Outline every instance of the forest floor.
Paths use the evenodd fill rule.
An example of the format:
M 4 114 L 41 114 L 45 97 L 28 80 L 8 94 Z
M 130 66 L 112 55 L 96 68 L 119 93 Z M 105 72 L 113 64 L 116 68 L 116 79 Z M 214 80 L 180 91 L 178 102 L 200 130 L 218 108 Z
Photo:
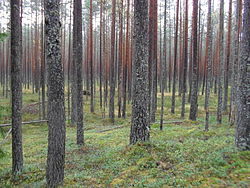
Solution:
M 89 104 L 85 99 L 84 115 L 85 119 L 85 131 L 84 135 L 85 139 L 85 145 L 81 147 L 76 146 L 76 127 L 67 124 L 66 150 L 65 173 L 64 187 L 250 187 L 250 151 L 237 151 L 234 144 L 234 137 L 235 127 L 229 125 L 225 114 L 222 125 L 217 124 L 215 116 L 216 112 L 216 98 L 212 95 L 211 106 L 210 130 L 204 133 L 204 97 L 199 97 L 199 114 L 196 122 L 188 120 L 189 105 L 186 105 L 186 119 L 180 119 L 180 97 L 177 97 L 177 106 L 175 115 L 170 113 L 171 98 L 170 94 L 166 94 L 165 111 L 164 116 L 165 122 L 163 131 L 159 131 L 160 104 L 157 112 L 157 122 L 151 126 L 150 142 L 146 143 L 139 143 L 133 146 L 129 146 L 130 121 L 131 106 L 128 106 L 128 118 L 124 119 L 118 119 L 117 117 L 113 126 L 108 119 L 101 118 L 103 113 L 99 108 L 98 98 L 96 98 L 96 108 L 95 113 L 91 114 Z M 46 123 L 31 125 L 23 125 L 24 170 L 17 179 L 11 179 L 11 136 L 8 137 L 4 144 L 0 145 L 0 149 L 4 152 L 0 152 L 0 187 L 45 187 L 45 180 L 47 149 L 47 136 L 48 128 Z M 38 105 L 29 105 L 38 102 L 38 96 L 26 90 L 23 96 L 24 100 L 23 122 L 38 119 Z M 0 123 L 10 123 L 10 99 L 5 99 L 0 96 Z M 8 127 L 1 130 L 0 143 L 9 129 Z M 160 103 L 160 94 L 158 102 Z

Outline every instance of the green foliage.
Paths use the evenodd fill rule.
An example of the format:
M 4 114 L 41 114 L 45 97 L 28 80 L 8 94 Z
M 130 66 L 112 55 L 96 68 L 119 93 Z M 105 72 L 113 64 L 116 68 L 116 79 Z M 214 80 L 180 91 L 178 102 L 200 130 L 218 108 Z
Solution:
M 8 37 L 8 34 L 6 33 L 0 33 L 0 42 L 4 40 L 4 39 Z
M 76 144 L 76 127 L 67 124 L 66 153 L 65 176 L 64 186 L 67 187 L 212 187 L 249 187 L 250 183 L 249 179 L 250 173 L 250 151 L 238 151 L 234 146 L 234 127 L 229 126 L 225 120 L 223 125 L 217 125 L 215 114 L 212 108 L 211 126 L 209 132 L 204 132 L 204 116 L 202 107 L 200 110 L 198 121 L 194 122 L 186 120 L 179 124 L 171 123 L 171 120 L 179 120 L 179 114 L 173 116 L 169 113 L 170 105 L 166 100 L 166 105 L 165 120 L 170 123 L 164 124 L 163 132 L 159 130 L 159 123 L 156 123 L 151 126 L 151 138 L 150 142 L 144 143 L 139 143 L 133 146 L 129 145 L 130 120 L 130 116 L 126 119 L 116 119 L 116 125 L 112 125 L 110 121 L 102 118 L 103 111 L 98 108 L 99 101 L 96 97 L 96 110 L 94 114 L 89 113 L 89 101 L 85 101 L 84 114 L 85 122 L 85 147 L 78 147 Z M 45 176 L 47 149 L 47 124 L 23 125 L 23 144 L 25 169 L 18 179 L 12 180 L 11 175 L 11 142 L 10 137 L 3 147 L 5 153 L 0 159 L 0 187 L 45 187 Z M 29 104 L 37 102 L 38 96 L 25 91 L 24 98 L 24 109 Z M 23 116 L 25 120 L 37 119 L 39 114 L 32 114 L 30 110 L 25 110 Z M 10 112 L 8 107 L 8 100 L 3 99 L 0 104 L 4 108 L 6 118 L 10 117 Z M 212 103 L 217 99 L 212 95 Z M 180 98 L 177 98 L 177 104 L 180 105 Z M 201 99 L 200 106 L 204 103 Z M 177 108 L 177 112 L 180 112 L 180 108 Z M 2 121 L 3 115 L 0 119 Z

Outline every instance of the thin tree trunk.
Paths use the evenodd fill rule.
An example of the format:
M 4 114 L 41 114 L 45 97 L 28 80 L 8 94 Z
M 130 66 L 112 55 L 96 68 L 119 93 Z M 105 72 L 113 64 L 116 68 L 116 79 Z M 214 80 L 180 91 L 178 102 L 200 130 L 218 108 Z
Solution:
M 121 0 L 120 3 L 119 10 L 120 8 L 119 13 L 119 44 L 118 61 L 118 118 L 122 117 L 121 116 L 121 108 L 122 100 L 121 102 L 122 88 L 122 74 L 123 56 L 123 0 Z
M 103 4 L 102 0 L 100 0 L 100 37 L 99 35 L 100 39 L 99 50 L 100 50 L 99 55 L 99 65 L 100 63 L 99 72 L 99 84 L 100 100 L 100 107 L 101 109 L 103 105 L 102 98 L 102 78 L 103 80 L 102 71 L 103 71 L 102 68 L 102 62 L 103 64 L 102 58 L 103 60 L 102 46 L 103 42 L 102 44 L 103 27 Z
M 198 105 L 197 100 L 198 102 L 198 52 L 197 33 L 197 24 L 198 6 L 198 0 L 193 0 L 193 18 L 192 16 L 193 24 L 193 34 L 192 32 L 193 38 L 193 62 L 192 81 L 192 86 L 190 103 L 190 112 L 189 119 L 195 121 L 197 117 Z
M 76 72 L 77 80 L 76 78 L 77 86 L 76 84 L 77 96 L 77 143 L 78 145 L 82 145 L 84 144 L 83 125 L 83 93 L 82 88 L 83 90 L 82 77 L 82 62 L 83 58 L 82 56 L 83 52 L 82 41 L 82 0 L 74 0 L 73 17 L 73 61 L 75 66 L 76 64 Z M 92 1 L 90 1 L 90 7 L 93 7 L 92 6 Z M 92 10 L 91 8 L 89 9 Z M 92 60 L 91 63 L 92 65 Z
M 222 116 L 223 104 L 222 93 L 224 77 L 224 0 L 220 0 L 220 17 L 219 34 L 219 62 L 218 71 L 219 75 L 218 82 L 218 98 L 217 115 L 217 121 L 220 125 L 222 122 Z
M 186 101 L 187 83 L 187 75 L 188 57 L 188 0 L 186 0 L 185 8 L 185 20 L 184 35 L 183 58 L 183 77 L 182 98 L 182 104 L 181 113 L 181 117 L 184 118 L 185 114 L 185 105 Z
M 129 22 L 130 16 L 129 18 L 130 4 L 130 0 L 127 0 L 127 10 L 126 31 L 126 54 L 123 69 L 123 102 L 122 113 L 122 117 L 125 118 L 126 116 L 126 110 L 127 94 L 127 78 L 128 72 L 129 58 L 129 50 L 130 46 L 129 39 Z
M 230 0 L 229 3 L 229 8 L 228 25 L 227 41 L 226 54 L 225 71 L 225 80 L 224 93 L 224 97 L 223 110 L 226 111 L 228 110 L 228 93 L 229 77 L 229 68 L 231 52 L 231 28 L 232 12 L 232 0 Z
M 111 120 L 113 124 L 114 122 L 114 116 L 115 118 L 114 111 L 114 105 L 115 87 L 115 59 L 114 55 L 115 51 L 115 20 L 116 12 L 115 14 L 116 8 L 116 0 L 112 0 L 112 15 L 111 32 L 111 53 L 110 70 L 110 93 L 109 110 L 109 117 Z
M 161 68 L 161 113 L 160 126 L 160 130 L 163 130 L 163 126 L 164 112 L 164 93 L 166 84 L 166 80 L 167 64 L 167 53 L 166 49 L 167 43 L 167 27 L 166 29 L 167 23 L 167 0 L 165 0 L 164 11 L 164 31 L 163 52 L 164 60 L 161 62 L 163 62 L 163 66 Z
M 209 107 L 210 93 L 212 78 L 212 34 L 211 17 L 211 0 L 209 0 L 208 3 L 208 10 L 207 27 L 207 37 L 206 41 L 207 51 L 206 64 L 206 73 L 207 71 L 206 78 L 206 83 L 205 100 L 205 109 L 206 113 L 205 122 L 205 131 L 208 131 L 209 129 Z
M 92 8 L 93 10 L 92 0 L 90 0 L 90 13 L 89 17 L 90 21 L 89 36 L 90 43 L 89 44 L 89 57 L 90 73 L 90 78 L 91 84 L 90 82 L 91 97 L 90 106 L 90 110 L 93 114 L 94 110 L 94 82 L 93 84 L 94 80 L 93 65 L 94 64 L 93 61 L 93 29 L 92 16 L 93 12 L 92 14 Z
M 176 79 L 177 63 L 177 52 L 178 36 L 178 28 L 179 12 L 179 0 L 177 0 L 176 17 L 176 23 L 175 28 L 176 26 L 175 32 L 174 49 L 174 60 L 173 77 L 173 83 L 172 94 L 172 98 L 171 113 L 175 113 L 175 101 L 176 85 Z

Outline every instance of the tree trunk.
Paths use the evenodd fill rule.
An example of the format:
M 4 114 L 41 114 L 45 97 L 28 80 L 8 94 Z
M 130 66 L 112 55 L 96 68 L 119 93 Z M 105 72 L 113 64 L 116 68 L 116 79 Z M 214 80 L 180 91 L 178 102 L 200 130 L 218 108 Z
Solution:
M 100 30 L 99 34 L 100 32 L 99 40 L 100 38 L 99 51 L 100 49 L 99 54 L 99 89 L 100 95 L 99 93 L 100 97 L 100 108 L 102 109 L 103 104 L 102 99 L 102 90 L 103 92 L 102 85 L 102 81 L 103 77 L 102 73 L 103 69 L 102 71 L 102 65 L 103 61 L 102 60 L 104 56 L 103 57 L 102 49 L 103 51 L 102 46 L 103 43 L 102 42 L 103 38 L 102 40 L 103 30 L 103 4 L 102 0 L 100 0 Z
M 46 119 L 46 112 L 45 108 L 46 110 L 45 101 L 45 73 L 46 75 L 45 70 L 46 72 L 45 65 L 45 54 L 44 45 L 45 47 L 44 42 L 44 15 L 43 8 L 44 10 L 44 5 L 42 5 L 42 13 L 41 30 L 41 73 L 40 78 L 41 76 L 40 80 L 41 84 L 42 96 L 42 119 Z
M 174 44 L 174 59 L 173 76 L 173 83 L 172 94 L 172 98 L 171 113 L 175 113 L 175 101 L 176 85 L 176 80 L 177 64 L 177 52 L 178 36 L 178 28 L 179 12 L 179 0 L 177 0 L 176 17 L 176 24 Z
M 115 88 L 115 53 L 114 55 L 115 49 L 115 20 L 116 12 L 115 14 L 116 8 L 116 0 L 112 0 L 112 15 L 111 32 L 111 53 L 110 70 L 110 93 L 109 110 L 109 117 L 111 120 L 113 124 L 114 122 L 114 106 Z
M 190 102 L 190 112 L 189 119 L 195 121 L 197 117 L 198 103 L 197 104 L 198 98 L 198 94 L 197 96 L 198 90 L 198 52 L 197 33 L 197 24 L 198 6 L 198 0 L 193 0 L 193 18 L 192 16 L 193 22 L 193 58 L 193 62 L 192 81 L 192 86 Z
M 188 57 L 188 0 L 186 0 L 185 18 L 185 25 L 184 36 L 184 40 L 183 45 L 184 43 L 183 50 L 183 77 L 182 98 L 181 116 L 183 119 L 185 115 L 185 106 L 186 100 L 187 82 L 187 75 Z
M 134 3 L 134 50 L 133 67 L 133 71 L 132 75 L 133 75 L 132 107 L 132 120 L 130 136 L 130 144 L 134 144 L 139 141 L 149 141 L 149 113 L 148 108 L 149 104 L 148 91 L 148 0 L 135 0 Z
M 45 0 L 45 30 L 46 52 L 46 59 L 48 67 L 48 115 L 47 113 L 49 130 L 48 137 L 48 152 L 47 163 L 46 178 L 48 187 L 55 187 L 63 183 L 64 175 L 65 151 L 65 118 L 64 95 L 64 78 L 61 57 L 60 30 L 61 25 L 60 20 L 60 15 L 59 10 L 60 4 L 60 0 Z
M 74 0 L 73 17 L 73 60 L 75 66 L 76 64 L 76 75 L 77 89 L 76 87 L 77 93 L 77 144 L 80 145 L 84 144 L 83 129 L 83 93 L 82 88 L 83 90 L 82 77 L 82 62 L 83 58 L 82 53 L 83 55 L 82 38 L 82 0 Z M 92 5 L 92 1 L 90 1 L 90 8 Z M 92 60 L 90 63 L 92 64 Z
M 160 130 L 163 130 L 163 126 L 164 110 L 164 94 L 166 83 L 167 61 L 167 51 L 166 47 L 167 43 L 166 44 L 167 36 L 167 27 L 166 29 L 167 21 L 167 0 L 165 0 L 164 11 L 164 31 L 163 52 L 164 60 L 160 62 L 163 62 L 163 66 L 161 68 L 161 111 L 160 126 Z
M 21 127 L 22 119 L 21 113 L 22 105 L 22 76 L 21 72 L 22 48 L 22 29 L 20 13 L 20 7 L 21 5 L 20 0 L 12 0 L 10 5 L 11 7 L 11 81 L 12 103 L 12 173 L 14 176 L 21 172 L 23 168 L 23 162 L 22 139 L 22 125 Z
M 118 116 L 120 119 L 121 115 L 121 108 L 122 100 L 121 102 L 122 88 L 122 74 L 123 56 L 123 0 L 120 1 L 119 12 L 119 44 L 118 61 Z
M 130 49 L 129 36 L 129 21 L 130 17 L 129 16 L 130 4 L 130 0 L 127 0 L 127 18 L 126 23 L 126 54 L 123 69 L 123 102 L 122 113 L 122 117 L 125 118 L 126 116 L 126 111 L 127 89 L 127 82 L 128 68 L 130 56 L 129 49 Z
M 225 71 L 225 80 L 224 93 L 224 97 L 223 110 L 226 111 L 228 110 L 228 93 L 229 77 L 229 68 L 231 52 L 231 27 L 232 11 L 232 0 L 230 0 L 229 3 L 229 8 L 228 25 L 227 41 L 226 54 Z
M 224 0 L 220 0 L 220 17 L 219 34 L 219 62 L 218 71 L 219 75 L 218 82 L 218 98 L 217 115 L 217 121 L 220 125 L 222 122 L 222 116 L 223 104 L 222 93 L 224 77 Z
M 236 95 L 237 86 L 238 76 L 238 70 L 239 52 L 239 42 L 241 26 L 241 18 L 242 4 L 242 0 L 237 0 L 236 2 L 235 19 L 234 33 L 233 46 L 233 65 L 232 70 L 233 68 L 232 77 L 231 98 L 230 99 L 230 110 L 229 117 L 230 123 L 232 126 L 235 122 L 236 116 L 236 105 L 237 107 L 236 100 L 237 96 Z
M 243 20 L 242 43 L 241 49 L 240 62 L 239 77 L 238 102 L 237 120 L 236 135 L 236 140 L 235 138 L 236 146 L 241 150 L 250 150 L 250 95 L 250 42 L 250 0 L 246 0 L 244 1 Z
M 93 65 L 93 36 L 92 38 L 93 34 L 93 29 L 92 16 L 93 18 L 92 13 L 93 15 L 92 11 L 93 7 L 92 2 L 92 0 L 90 0 L 90 13 L 89 17 L 90 21 L 89 19 L 90 24 L 89 31 L 89 41 L 90 39 L 89 48 L 89 57 L 90 73 L 90 78 L 91 84 L 90 82 L 91 97 L 90 106 L 90 110 L 93 114 L 94 110 L 94 82 L 93 84 L 94 80 Z M 81 20 L 80 18 L 77 19 Z
M 210 93 L 212 78 L 212 38 L 211 13 L 211 0 L 209 0 L 208 3 L 208 10 L 207 27 L 207 36 L 206 43 L 207 49 L 206 66 L 206 73 L 207 71 L 206 77 L 207 75 L 206 82 L 205 100 L 205 109 L 206 113 L 205 122 L 205 130 L 208 131 L 209 127 L 209 105 Z

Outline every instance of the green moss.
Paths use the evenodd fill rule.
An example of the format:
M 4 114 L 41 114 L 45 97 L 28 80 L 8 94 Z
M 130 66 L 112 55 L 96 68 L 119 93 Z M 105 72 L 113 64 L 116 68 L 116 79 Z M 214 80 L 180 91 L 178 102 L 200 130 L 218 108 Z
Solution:
M 151 135 L 150 142 L 143 143 L 139 143 L 133 146 L 129 145 L 130 121 L 130 110 L 126 119 L 115 118 L 115 126 L 107 117 L 107 110 L 104 118 L 104 111 L 99 109 L 99 98 L 96 99 L 95 113 L 90 113 L 89 101 L 85 101 L 84 111 L 85 141 L 85 146 L 80 148 L 76 144 L 76 127 L 67 124 L 65 178 L 64 187 L 176 187 L 209 187 L 212 185 L 215 187 L 248 187 L 250 184 L 249 180 L 250 172 L 250 155 L 249 151 L 238 151 L 234 146 L 234 127 L 230 127 L 224 119 L 223 125 L 217 125 L 215 116 L 216 108 L 211 106 L 211 117 L 210 128 L 208 132 L 204 132 L 204 118 L 203 99 L 199 98 L 199 116 L 196 122 L 190 121 L 186 119 L 180 119 L 180 110 L 181 98 L 177 97 L 177 106 L 175 115 L 169 113 L 171 104 L 169 95 L 166 95 L 165 111 L 164 116 L 165 121 L 177 120 L 183 123 L 172 123 L 164 124 L 163 132 L 159 130 L 159 122 L 155 123 L 151 126 Z M 23 134 L 24 170 L 18 179 L 12 180 L 11 175 L 11 141 L 9 137 L 6 143 L 1 147 L 4 152 L 0 157 L 0 187 L 45 187 L 45 177 L 47 146 L 47 133 L 48 129 L 46 124 L 23 125 Z M 0 123 L 6 123 L 10 122 L 10 112 L 9 99 L 1 99 L 0 106 Z M 38 96 L 29 90 L 24 90 L 24 107 L 38 102 Z M 24 111 L 23 116 L 24 121 L 34 120 L 39 118 L 38 113 L 29 113 L 29 111 Z M 216 105 L 216 97 L 212 95 L 211 105 Z M 159 120 L 160 109 L 157 110 L 157 120 Z M 186 116 L 188 116 L 188 106 L 187 108 Z M 39 106 L 35 106 L 36 111 Z M 131 108 L 130 104 L 127 109 Z

